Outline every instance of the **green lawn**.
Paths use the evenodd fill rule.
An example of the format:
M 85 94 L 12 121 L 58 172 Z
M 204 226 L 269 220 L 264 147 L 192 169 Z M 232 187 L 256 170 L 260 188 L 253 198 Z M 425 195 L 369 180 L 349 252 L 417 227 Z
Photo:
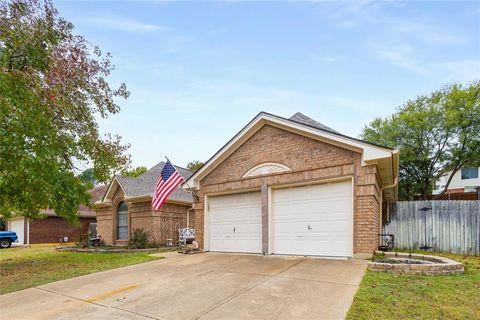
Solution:
M 347 315 L 347 319 L 480 319 L 480 257 L 451 254 L 435 253 L 435 255 L 443 256 L 463 263 L 466 270 L 464 275 L 436 276 L 406 275 L 399 275 L 367 271 L 358 290 L 353 303 Z M 425 253 L 419 251 L 416 253 Z
M 150 253 L 100 253 L 102 254 L 91 253 L 57 252 L 53 246 L 34 246 L 30 248 L 19 248 L 21 247 L 0 250 L 0 273 L 1 277 L 0 286 L 0 294 L 3 294 L 73 277 L 120 267 L 154 260 L 160 258 L 149 256 Z

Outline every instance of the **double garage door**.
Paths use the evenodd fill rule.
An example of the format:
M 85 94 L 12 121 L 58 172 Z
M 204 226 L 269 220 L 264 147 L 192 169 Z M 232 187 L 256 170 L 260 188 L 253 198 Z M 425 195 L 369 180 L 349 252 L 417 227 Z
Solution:
M 272 190 L 270 205 L 270 254 L 333 256 L 346 257 L 352 256 L 353 250 L 353 205 L 351 181 L 287 188 Z M 209 198 L 209 251 L 257 253 L 262 253 L 262 229 L 261 196 L 259 191 L 250 193 L 234 194 Z

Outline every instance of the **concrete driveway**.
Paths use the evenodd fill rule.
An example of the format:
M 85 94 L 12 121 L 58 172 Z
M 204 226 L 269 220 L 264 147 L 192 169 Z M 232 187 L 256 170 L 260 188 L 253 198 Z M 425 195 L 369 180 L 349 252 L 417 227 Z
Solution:
M 1 296 L 1 319 L 96 319 L 303 319 L 342 319 L 348 310 L 368 263 L 358 260 L 348 261 L 298 257 L 267 257 L 246 255 L 205 253 L 194 255 L 179 255 L 164 259 L 65 280 Z

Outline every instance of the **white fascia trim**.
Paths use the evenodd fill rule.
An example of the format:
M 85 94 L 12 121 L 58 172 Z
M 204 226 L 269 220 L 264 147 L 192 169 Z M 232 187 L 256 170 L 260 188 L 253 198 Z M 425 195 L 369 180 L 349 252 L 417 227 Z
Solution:
M 271 125 L 306 136 L 357 152 L 362 153 L 362 165 L 366 165 L 370 161 L 391 157 L 395 150 L 384 148 L 346 137 L 313 128 L 267 114 L 261 113 L 248 125 L 244 128 L 230 141 L 198 171 L 183 184 L 184 188 L 188 189 L 187 183 L 194 189 L 199 189 L 199 180 L 205 176 L 220 163 L 219 159 L 221 159 L 225 153 L 231 154 L 236 148 L 249 138 L 259 129 L 265 124 Z
M 126 197 L 127 195 L 126 191 L 125 191 L 120 183 L 116 177 L 114 177 L 108 188 L 106 194 L 105 192 L 104 200 L 106 201 L 100 201 L 100 203 L 110 203 L 111 205 L 111 197 L 109 197 L 109 195 L 112 190 L 114 183 L 118 184 L 118 185 L 122 190 Z M 109 200 L 110 198 L 110 202 Z
M 93 205 L 95 208 L 102 207 L 107 207 L 112 205 L 113 204 L 109 201 L 105 201 L 105 202 L 99 200 L 99 201 L 94 202 Z
M 114 177 L 107 190 L 104 196 L 100 202 L 107 202 L 108 196 L 112 189 L 115 182 L 118 184 L 119 184 L 118 180 Z

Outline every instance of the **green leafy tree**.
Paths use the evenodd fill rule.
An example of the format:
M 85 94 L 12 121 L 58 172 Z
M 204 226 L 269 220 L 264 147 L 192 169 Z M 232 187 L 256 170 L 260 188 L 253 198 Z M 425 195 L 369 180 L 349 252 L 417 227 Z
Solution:
M 123 172 L 122 175 L 132 177 L 137 177 L 141 175 L 142 174 L 147 171 L 147 168 L 143 166 L 140 166 L 133 169 L 129 170 Z
M 187 169 L 193 172 L 195 172 L 199 170 L 204 164 L 204 162 L 199 161 L 195 160 L 190 162 L 187 165 Z
M 85 170 L 78 176 L 80 179 L 82 181 L 87 185 L 89 189 L 94 188 L 98 183 L 98 182 L 94 175 L 94 171 L 93 168 L 89 168 Z
M 394 114 L 386 118 L 377 118 L 365 127 L 361 135 L 363 139 L 400 150 L 400 198 L 405 199 L 413 199 L 416 195 L 426 199 L 435 187 L 443 188 L 440 194 L 445 193 L 454 174 L 464 166 L 480 166 L 480 82 L 476 81 L 466 86 L 455 84 L 447 86 L 427 96 L 419 96 L 416 100 L 409 101 Z M 440 178 L 451 172 L 445 186 L 439 186 L 438 182 Z
M 94 176 L 101 181 L 107 181 L 115 172 L 119 172 L 130 162 L 124 151 L 129 147 L 120 144 L 120 137 L 100 136 L 95 116 L 107 117 L 120 111 L 114 98 L 127 98 L 129 94 L 124 83 L 114 89 L 107 83 L 107 78 L 114 67 L 110 62 L 111 56 L 102 54 L 99 48 L 91 45 L 81 36 L 73 34 L 73 25 L 60 17 L 50 1 L 30 0 L 0 1 L 0 215 L 8 218 L 13 214 L 22 215 L 28 218 L 38 218 L 42 209 L 51 208 L 60 216 L 71 222 L 76 222 L 79 204 L 89 204 L 88 183 L 83 182 L 76 174 L 79 164 L 92 163 Z

